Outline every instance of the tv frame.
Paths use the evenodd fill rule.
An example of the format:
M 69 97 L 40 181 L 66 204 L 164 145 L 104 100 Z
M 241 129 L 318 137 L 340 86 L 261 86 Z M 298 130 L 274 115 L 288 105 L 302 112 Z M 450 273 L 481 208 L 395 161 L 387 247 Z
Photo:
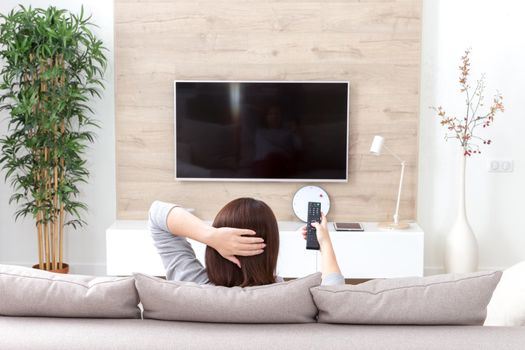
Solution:
M 350 82 L 345 80 L 338 81 L 336 80 L 309 81 L 301 80 L 286 81 L 272 80 L 173 80 L 173 99 L 174 103 L 173 114 L 174 128 L 173 132 L 174 138 L 174 180 L 182 182 L 275 182 L 279 183 L 283 182 L 290 183 L 311 182 L 344 183 L 348 183 L 349 157 L 349 150 L 350 94 Z M 177 146 L 176 101 L 176 83 L 182 83 L 186 82 L 191 83 L 347 83 L 347 113 L 346 120 L 347 124 L 346 137 L 346 171 L 344 179 L 306 179 L 252 178 L 177 178 Z

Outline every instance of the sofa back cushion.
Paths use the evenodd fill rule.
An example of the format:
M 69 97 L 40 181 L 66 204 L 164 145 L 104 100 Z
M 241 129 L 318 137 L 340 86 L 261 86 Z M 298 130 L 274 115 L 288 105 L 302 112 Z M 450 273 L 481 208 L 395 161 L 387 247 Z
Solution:
M 58 274 L 24 267 L 4 265 L 0 265 L 0 316 L 33 316 L 56 317 L 113 318 L 140 318 L 140 310 L 138 306 L 139 301 L 133 277 L 118 278 L 114 277 L 99 277 Z
M 321 274 L 317 273 L 312 275 L 292 281 L 277 283 L 269 285 L 249 287 L 227 287 L 208 285 L 202 285 L 186 282 L 169 281 L 142 274 L 135 274 L 136 285 L 144 310 L 143 317 L 149 319 L 207 322 L 238 323 L 306 323 L 315 322 L 317 311 L 309 289 L 321 283 Z
M 314 300 L 319 310 L 319 316 L 318 321 L 323 323 L 376 324 L 461 325 L 482 325 L 486 316 L 487 305 L 496 286 L 501 277 L 501 271 L 463 274 L 449 274 L 424 277 L 399 278 L 374 280 L 357 285 L 323 286 L 312 288 Z

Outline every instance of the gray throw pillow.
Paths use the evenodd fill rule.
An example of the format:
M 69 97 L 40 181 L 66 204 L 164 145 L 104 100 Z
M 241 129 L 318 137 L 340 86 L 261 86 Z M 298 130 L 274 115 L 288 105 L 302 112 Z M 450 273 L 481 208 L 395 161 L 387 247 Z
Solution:
M 290 281 L 261 286 L 247 287 L 227 287 L 208 285 L 202 285 L 186 282 L 168 281 L 142 274 L 135 274 L 136 285 L 144 310 L 143 317 L 148 319 L 207 322 L 236 323 L 306 323 L 315 322 L 317 311 L 309 289 L 321 283 L 321 274 L 317 273 L 306 277 Z
M 485 319 L 487 307 L 493 292 L 502 275 L 500 271 L 463 274 L 448 274 L 423 277 L 398 278 L 374 280 L 357 285 L 323 286 L 312 288 L 311 291 L 319 311 L 318 321 L 322 323 L 369 324 L 466 325 L 482 325 Z
M 102 318 L 140 318 L 139 300 L 133 277 L 118 278 L 114 277 L 96 277 L 75 275 L 59 274 L 24 267 L 4 265 L 0 265 L 0 316 L 32 316 L 55 317 Z

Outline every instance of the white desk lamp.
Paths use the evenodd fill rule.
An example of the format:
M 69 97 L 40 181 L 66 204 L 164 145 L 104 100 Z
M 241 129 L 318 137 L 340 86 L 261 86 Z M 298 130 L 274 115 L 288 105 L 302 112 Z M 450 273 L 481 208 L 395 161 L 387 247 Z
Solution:
M 409 224 L 404 222 L 399 222 L 399 210 L 402 187 L 404 175 L 405 165 L 405 161 L 404 161 L 391 151 L 388 147 L 384 145 L 384 138 L 381 136 L 375 135 L 369 152 L 377 156 L 381 155 L 381 152 L 383 148 L 385 149 L 395 158 L 401 163 L 401 172 L 398 193 L 396 207 L 395 212 L 393 216 L 393 222 L 384 222 L 379 224 L 380 228 L 397 229 L 405 229 L 409 227 Z

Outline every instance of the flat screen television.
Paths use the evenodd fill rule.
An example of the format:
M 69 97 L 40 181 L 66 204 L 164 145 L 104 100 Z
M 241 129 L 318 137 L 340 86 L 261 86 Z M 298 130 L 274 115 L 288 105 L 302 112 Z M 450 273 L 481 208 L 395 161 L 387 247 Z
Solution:
M 306 182 L 345 182 L 348 178 L 349 82 L 343 81 L 174 81 L 175 128 L 175 176 L 177 180 L 210 181 L 283 181 Z

